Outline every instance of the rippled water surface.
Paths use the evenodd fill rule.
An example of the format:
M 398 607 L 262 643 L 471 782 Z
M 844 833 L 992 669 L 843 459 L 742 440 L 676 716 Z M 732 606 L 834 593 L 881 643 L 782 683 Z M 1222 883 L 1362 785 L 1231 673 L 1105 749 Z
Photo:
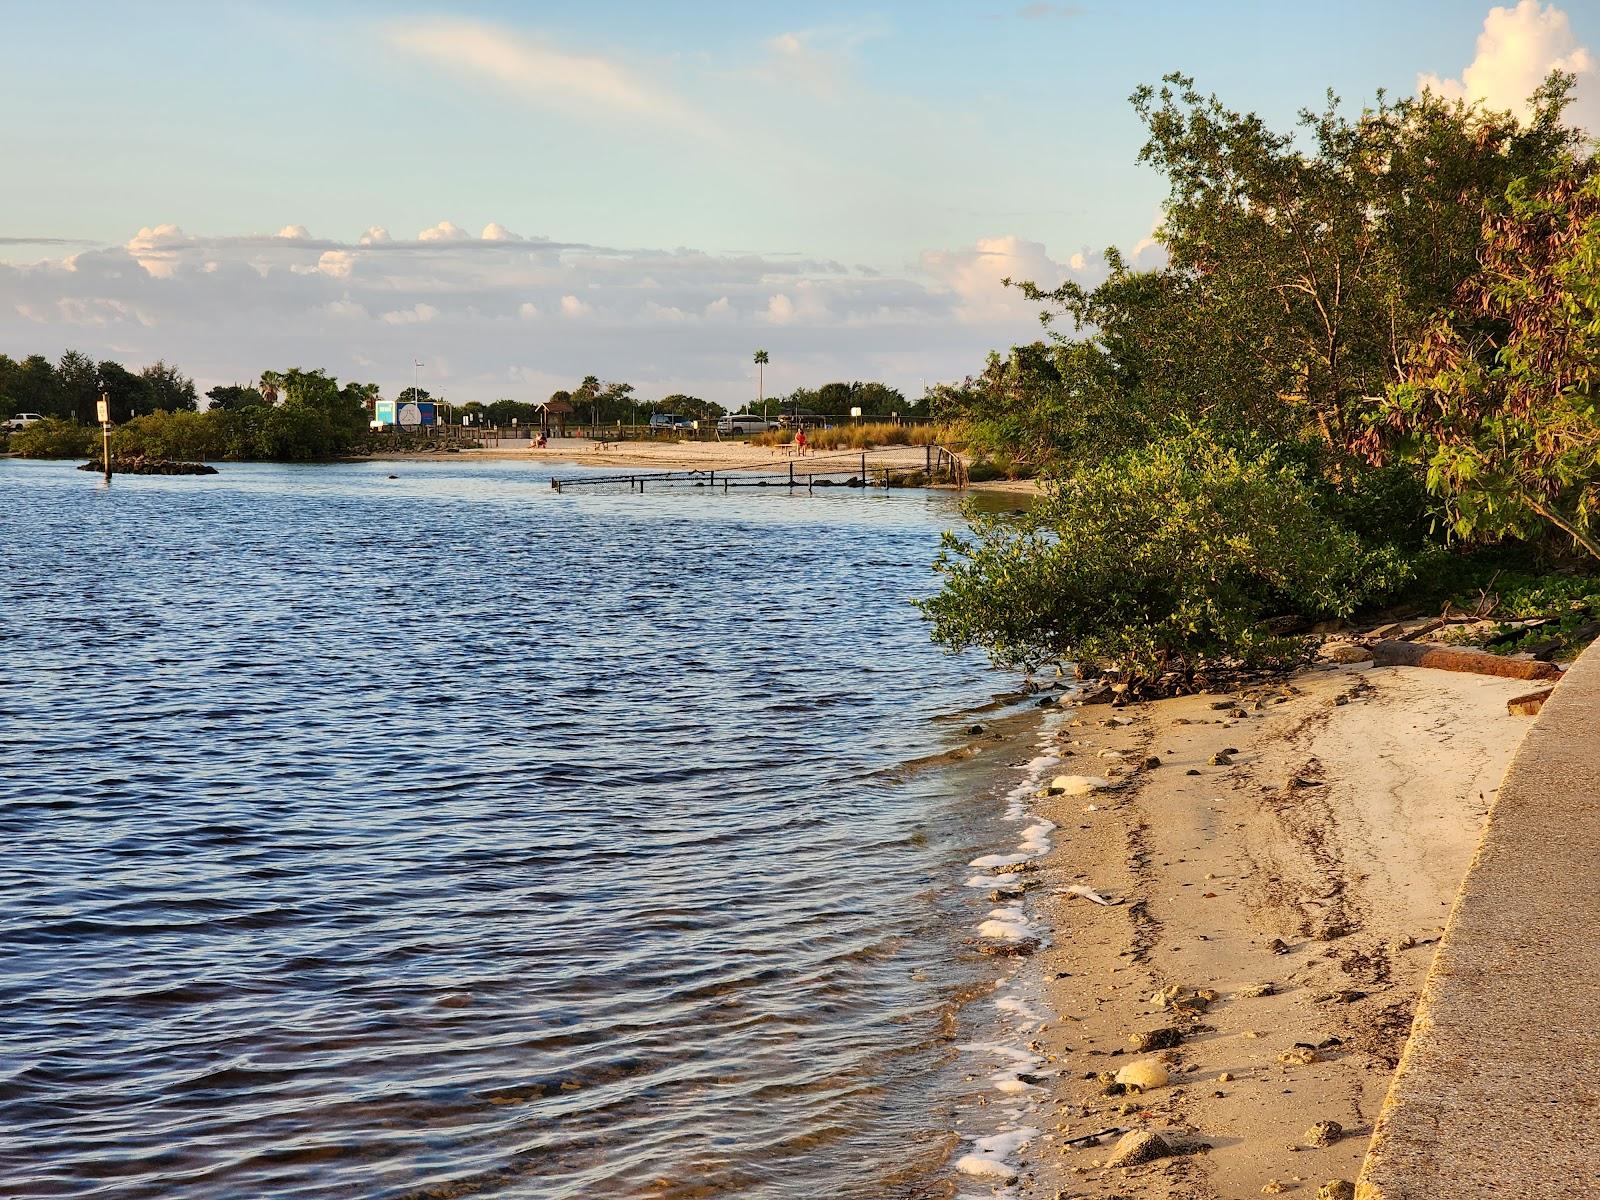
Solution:
M 229 466 L 211 479 L 119 478 L 108 491 L 69 464 L 0 463 L 0 1194 L 32 1197 L 943 1196 L 955 1103 L 950 1014 L 989 966 L 958 943 L 969 917 L 951 880 L 994 830 L 960 770 L 894 769 L 962 741 L 961 714 L 1009 682 L 933 648 L 907 597 L 928 592 L 938 531 L 956 520 L 948 497 L 919 493 L 821 495 L 551 492 L 546 471 L 518 465 Z

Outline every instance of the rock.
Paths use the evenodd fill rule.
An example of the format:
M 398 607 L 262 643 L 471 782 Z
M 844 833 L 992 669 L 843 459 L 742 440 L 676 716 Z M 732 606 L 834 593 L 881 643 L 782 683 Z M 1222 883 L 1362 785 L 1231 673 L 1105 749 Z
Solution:
M 1284 955 L 1290 953 L 1290 948 L 1281 938 L 1274 938 L 1269 944 L 1269 950 L 1276 955 Z
M 1143 1031 L 1139 1031 L 1129 1035 L 1129 1041 L 1136 1051 L 1145 1053 L 1174 1048 L 1182 1043 L 1184 1035 L 1183 1030 L 1170 1026 Z
M 1170 1144 L 1158 1134 L 1147 1131 L 1132 1131 L 1122 1136 L 1113 1148 L 1110 1155 L 1103 1165 L 1108 1168 L 1135 1166 L 1171 1155 L 1174 1151 Z
M 1202 773 L 1197 769 L 1192 768 L 1185 771 L 1185 776 L 1197 776 Z
M 1321 661 L 1339 664 L 1353 664 L 1371 661 L 1374 653 L 1367 647 L 1358 643 L 1345 641 L 1327 643 L 1318 651 L 1318 657 Z
M 1141 764 L 1141 767 L 1148 770 L 1158 768 L 1162 765 L 1162 760 L 1156 756 L 1151 756 L 1144 759 Z
M 1281 1194 L 1288 1190 L 1287 1186 L 1275 1179 L 1269 1179 L 1261 1189 L 1262 1194 L 1266 1194 L 1270 1195 Z
M 1355 1200 L 1356 1195 L 1355 1186 L 1351 1181 L 1341 1180 L 1329 1180 L 1317 1192 L 1316 1200 Z
M 1165 1065 L 1154 1059 L 1145 1059 L 1122 1067 L 1115 1075 L 1115 1081 L 1130 1091 L 1144 1092 L 1166 1086 L 1170 1078 L 1169 1073 Z
M 1514 697 L 1507 701 L 1507 710 L 1509 715 L 1518 716 L 1536 716 L 1554 689 L 1546 688 Z
M 1209 764 L 1215 766 L 1232 765 L 1233 761 L 1230 755 L 1224 752 L 1219 752 L 1212 755 L 1209 760 Z
M 469 993 L 450 993 L 440 998 L 437 1002 L 438 1007 L 451 1008 L 460 1008 L 470 1006 L 474 1000 Z
M 1258 998 L 1275 994 L 1275 985 L 1269 981 L 1244 986 L 1234 993 L 1236 998 L 1245 999 Z
M 1061 704 L 1076 703 L 1087 705 L 1110 704 L 1117 698 L 1118 693 L 1110 685 L 1101 685 L 1075 695 L 1069 694 L 1061 698 Z
M 1331 1120 L 1325 1120 L 1314 1123 L 1306 1132 L 1303 1139 L 1307 1145 L 1320 1148 L 1330 1146 L 1339 1140 L 1344 1135 L 1344 1129 L 1339 1122 Z
M 1233 1082 L 1234 1077 L 1232 1073 L 1224 1071 L 1218 1075 L 1218 1082 Z
M 1303 1045 L 1299 1045 L 1278 1055 L 1276 1060 L 1283 1065 L 1310 1065 L 1322 1061 L 1321 1056 L 1315 1048 Z
M 968 735 L 973 736 L 982 735 L 985 731 L 985 727 L 981 724 L 972 724 L 967 731 Z
M 1083 796 L 1110 786 L 1110 781 L 1104 778 L 1079 775 L 1061 775 L 1053 778 L 1048 784 L 1047 791 L 1053 795 Z

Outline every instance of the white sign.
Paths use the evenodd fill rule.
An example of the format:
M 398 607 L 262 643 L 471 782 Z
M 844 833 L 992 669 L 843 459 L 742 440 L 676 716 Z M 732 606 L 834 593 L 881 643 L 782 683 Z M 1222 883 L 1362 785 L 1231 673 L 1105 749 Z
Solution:
M 97 418 L 100 423 L 109 423 L 110 419 L 109 410 L 109 404 L 107 399 L 103 398 L 97 401 Z
M 862 415 L 862 410 L 859 406 L 855 406 L 850 409 L 850 416 L 853 418 L 860 418 Z
M 397 418 L 398 425 L 411 427 L 420 425 L 422 414 L 417 404 L 409 402 L 400 407 Z

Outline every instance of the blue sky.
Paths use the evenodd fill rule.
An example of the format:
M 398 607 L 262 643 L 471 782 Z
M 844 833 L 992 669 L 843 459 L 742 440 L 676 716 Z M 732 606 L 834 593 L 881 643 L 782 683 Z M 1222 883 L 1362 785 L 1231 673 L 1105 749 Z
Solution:
M 128 360 L 174 359 L 206 383 L 253 376 L 265 367 L 314 363 L 397 387 L 413 352 L 461 399 L 526 394 L 590 373 L 737 402 L 749 384 L 749 349 L 768 346 L 778 388 L 836 377 L 881 378 L 905 388 L 978 370 L 985 350 L 1035 335 L 1028 310 L 997 287 L 1003 274 L 1092 278 L 1095 252 L 1109 244 L 1139 249 L 1158 218 L 1161 182 L 1135 161 L 1142 136 L 1126 98 L 1135 86 L 1180 68 L 1229 102 L 1284 124 L 1331 86 L 1350 102 L 1415 91 L 1420 77 L 1495 102 L 1553 62 L 1578 68 L 1586 114 L 1597 99 L 1590 45 L 1600 49 L 1600 4 L 1525 2 L 1496 14 L 1484 3 L 1080 3 L 1059 4 L 436 4 L 0 4 L 9 69 L 0 77 L 0 149 L 8 176 L 1 225 L 0 351 L 57 353 L 68 345 Z

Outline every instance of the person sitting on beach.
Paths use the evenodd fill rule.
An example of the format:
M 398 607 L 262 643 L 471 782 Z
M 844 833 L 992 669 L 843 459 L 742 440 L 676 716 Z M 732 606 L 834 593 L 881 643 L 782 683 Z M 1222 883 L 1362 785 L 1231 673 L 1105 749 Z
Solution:
M 796 456 L 804 456 L 806 449 L 807 441 L 804 428 L 802 428 L 797 431 L 794 442 Z
M 544 449 L 548 447 L 548 436 L 541 430 L 536 442 L 536 447 L 540 449 Z

